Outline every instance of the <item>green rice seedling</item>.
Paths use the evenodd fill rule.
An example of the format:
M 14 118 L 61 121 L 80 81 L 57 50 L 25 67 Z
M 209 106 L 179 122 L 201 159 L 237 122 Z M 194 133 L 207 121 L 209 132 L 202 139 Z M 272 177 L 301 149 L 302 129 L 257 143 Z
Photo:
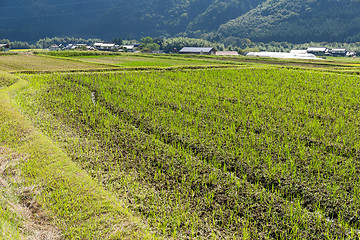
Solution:
M 349 221 L 358 207 L 351 204 L 338 205 L 335 199 L 348 203 L 353 200 L 357 181 L 356 140 L 353 136 L 357 133 L 355 103 L 350 96 L 346 104 L 334 93 L 349 93 L 349 86 L 357 81 L 353 76 L 348 76 L 304 71 L 268 68 L 253 70 L 214 69 L 210 70 L 168 72 L 162 71 L 91 74 L 58 74 L 54 76 L 28 76 L 29 81 L 38 85 L 38 96 L 32 96 L 25 93 L 17 98 L 24 103 L 27 95 L 56 121 L 74 130 L 77 138 L 86 140 L 100 157 L 84 158 L 73 144 L 68 142 L 68 152 L 109 190 L 115 192 L 120 199 L 127 201 L 132 209 L 148 220 L 150 225 L 161 234 L 171 237 L 175 231 L 180 238 L 206 238 L 215 232 L 219 238 L 247 236 L 252 239 L 264 236 L 275 239 L 300 239 L 313 238 L 315 233 L 322 232 L 321 239 L 329 236 L 343 238 L 357 226 L 356 221 Z M 352 224 L 345 226 L 337 222 L 329 223 L 324 219 L 336 214 Z M 116 175 L 129 180 L 128 173 L 135 176 L 128 181 L 110 181 L 111 176 Z M 90 93 L 95 90 L 98 96 L 96 104 L 92 102 Z M 55 137 L 63 131 L 50 129 Z M 317 209 L 323 209 L 321 214 L 316 213 Z M 335 124 L 345 120 L 345 125 Z

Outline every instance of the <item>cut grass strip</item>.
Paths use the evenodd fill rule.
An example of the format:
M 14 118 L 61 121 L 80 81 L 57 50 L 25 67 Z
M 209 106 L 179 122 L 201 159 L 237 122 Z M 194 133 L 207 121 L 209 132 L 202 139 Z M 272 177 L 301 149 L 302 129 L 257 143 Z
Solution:
M 86 173 L 79 168 L 56 146 L 45 136 L 33 128 L 12 106 L 10 102 L 10 95 L 23 88 L 27 85 L 26 81 L 20 79 L 17 83 L 6 89 L 0 91 L 0 145 L 11 148 L 13 152 L 26 156 L 27 161 L 23 160 L 16 166 L 21 172 L 21 187 L 34 187 L 34 198 L 54 220 L 58 228 L 62 231 L 65 238 L 72 239 L 154 239 L 139 219 L 131 215 L 128 209 L 113 196 L 102 188 Z

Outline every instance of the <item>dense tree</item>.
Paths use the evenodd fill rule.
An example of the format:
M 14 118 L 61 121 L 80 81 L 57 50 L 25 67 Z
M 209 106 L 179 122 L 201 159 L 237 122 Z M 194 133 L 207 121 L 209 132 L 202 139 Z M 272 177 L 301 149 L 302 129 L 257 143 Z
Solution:
M 223 37 L 239 36 L 249 38 L 254 41 L 279 41 L 277 42 L 285 41 L 294 43 L 298 43 L 312 41 L 326 41 L 330 42 L 339 41 L 349 41 L 353 42 L 360 41 L 360 24 L 360 1 L 354 0 L 268 0 L 253 10 L 223 25 L 219 29 L 219 34 Z
M 123 44 L 123 40 L 120 38 L 116 38 L 112 40 L 112 43 L 114 43 L 118 45 L 122 45 Z
M 160 45 L 156 43 L 154 43 L 153 39 L 150 37 L 143 37 L 143 39 L 142 37 L 140 41 L 141 45 L 141 48 L 142 52 L 151 52 L 155 50 L 159 50 L 160 49 Z
M 313 41 L 344 42 L 360 42 L 360 4 L 359 0 L 175 0 L 147 0 L 129 1 L 125 0 L 81 1 L 75 1 L 63 3 L 58 0 L 38 0 L 34 1 L 12 0 L 1 3 L 1 14 L 0 19 L 5 23 L 0 25 L 0 37 L 12 40 L 30 41 L 33 45 L 38 38 L 61 36 L 75 36 L 85 38 L 99 37 L 108 41 L 123 35 L 123 39 L 139 39 L 144 36 L 168 38 L 175 37 L 187 37 L 207 39 L 211 41 L 223 41 L 227 47 L 232 48 L 236 46 L 246 47 L 246 41 L 242 42 L 238 39 L 249 39 L 254 42 L 268 42 L 272 41 L 297 43 Z M 162 41 L 153 41 L 161 47 Z

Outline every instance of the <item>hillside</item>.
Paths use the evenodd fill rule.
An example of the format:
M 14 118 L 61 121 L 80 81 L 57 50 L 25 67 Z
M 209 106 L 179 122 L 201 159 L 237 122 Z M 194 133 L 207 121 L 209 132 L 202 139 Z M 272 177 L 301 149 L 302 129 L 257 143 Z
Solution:
M 39 0 L 35 1 L 15 0 L 13 1 L 6 1 L 0 5 L 1 13 L 0 19 L 2 22 L 0 29 L 0 38 L 6 38 L 11 40 L 34 41 L 40 38 L 59 36 L 73 36 L 77 35 L 82 36 L 88 36 L 80 30 L 89 23 L 89 19 L 93 19 L 94 15 L 98 16 L 106 13 L 107 10 L 113 6 L 112 0 L 94 1 L 95 0 L 83 1 L 77 1 Z
M 219 29 L 220 36 L 240 36 L 249 38 L 255 41 L 286 41 L 295 43 L 313 41 L 339 42 L 344 41 L 354 42 L 355 41 L 360 41 L 360 24 L 360 0 L 314 0 L 269 0 L 251 11 L 223 25 Z
M 264 42 L 273 41 L 302 42 L 316 41 L 339 42 L 347 41 L 351 42 L 360 41 L 360 28 L 359 24 L 360 0 L 354 0 L 252 0 L 146 0 L 133 1 L 119 0 L 99 0 L 79 1 L 39 0 L 35 1 L 15 0 L 2 3 L 0 7 L 1 12 L 0 39 L 35 41 L 41 38 L 59 36 L 72 36 L 88 38 L 99 38 L 110 41 L 114 38 L 131 39 L 138 39 L 144 36 L 163 37 L 183 36 L 198 37 L 211 36 L 212 40 L 222 40 L 230 36 L 241 38 L 249 38 L 253 41 L 260 41 Z
M 5 10 L 0 19 L 7 23 L 0 26 L 0 38 L 6 38 L 14 40 L 35 40 L 45 37 L 72 35 L 84 37 L 99 37 L 105 39 L 110 39 L 119 37 L 125 38 L 139 38 L 146 35 L 155 36 L 172 36 L 188 30 L 195 31 L 199 30 L 204 31 L 216 30 L 220 25 L 245 13 L 254 8 L 265 0 L 232 0 L 228 1 L 210 0 L 189 0 L 174 1 L 162 0 L 134 1 L 118 0 L 63 2 L 52 0 L 44 0 L 32 1 L 16 0 L 2 4 L 0 9 Z
M 197 0 L 187 1 L 183 0 L 179 1 L 157 0 L 129 2 L 125 0 L 120 0 L 112 10 L 87 27 L 86 32 L 93 34 L 99 34 L 107 36 L 112 36 L 116 37 L 115 32 L 124 37 L 137 38 L 147 35 L 156 36 L 173 36 L 180 33 L 196 31 L 206 32 L 216 30 L 220 25 L 245 13 L 254 8 L 265 0 L 257 0 L 253 1 L 247 0 L 232 0 L 228 1 L 210 0 Z M 104 28 L 100 26 L 110 26 Z

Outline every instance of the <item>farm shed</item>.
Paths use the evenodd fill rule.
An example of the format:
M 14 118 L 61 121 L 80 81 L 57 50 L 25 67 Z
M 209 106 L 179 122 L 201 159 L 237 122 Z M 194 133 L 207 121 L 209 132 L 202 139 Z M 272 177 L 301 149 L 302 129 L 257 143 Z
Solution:
M 216 55 L 221 56 L 237 56 L 239 55 L 238 52 L 234 51 L 220 51 L 216 52 Z
M 121 48 L 128 52 L 135 52 L 136 50 L 136 46 L 134 45 L 123 45 Z
M 101 45 L 100 50 L 108 50 L 106 51 L 117 49 L 120 47 L 118 45 L 110 43 L 105 43 Z
M 95 43 L 93 47 L 98 50 L 106 51 L 115 50 L 119 48 L 119 45 L 117 45 L 113 43 Z
M 329 50 L 325 47 L 310 47 L 307 49 L 307 53 L 313 54 L 319 56 L 325 56 L 328 52 Z
M 216 54 L 216 50 L 214 48 L 208 47 L 184 47 L 178 52 L 181 54 L 189 54 L 206 55 L 214 55 Z
M 95 43 L 93 46 L 94 48 L 100 50 L 101 47 L 103 43 Z
M 8 44 L 0 44 L 0 51 L 9 51 L 10 49 L 10 45 Z
M 345 49 L 344 49 L 336 48 L 338 49 L 333 49 L 330 51 L 332 56 L 344 56 L 344 58 L 347 54 L 347 50 Z
M 57 45 L 53 45 L 49 47 L 49 50 L 52 51 L 59 51 L 60 49 L 61 48 Z

